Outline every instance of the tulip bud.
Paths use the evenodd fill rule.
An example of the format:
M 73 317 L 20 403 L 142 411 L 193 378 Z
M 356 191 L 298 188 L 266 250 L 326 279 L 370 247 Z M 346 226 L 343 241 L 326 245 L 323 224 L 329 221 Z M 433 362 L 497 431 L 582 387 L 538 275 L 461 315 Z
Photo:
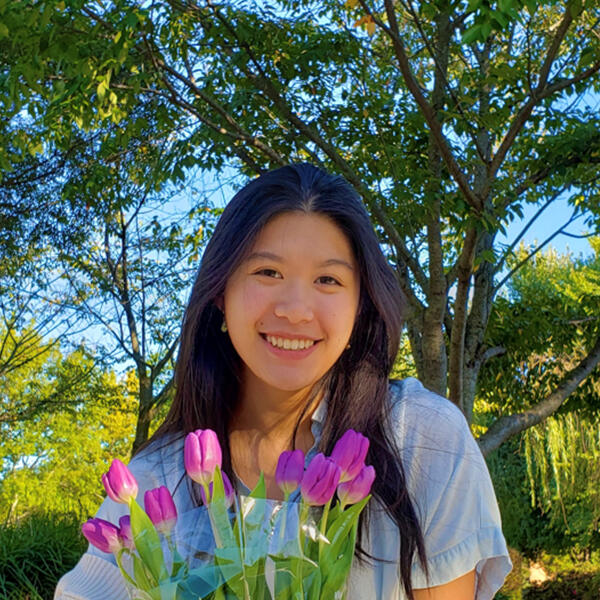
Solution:
M 339 482 L 341 471 L 340 467 L 332 460 L 319 452 L 311 461 L 305 471 L 301 484 L 301 494 L 306 504 L 313 505 L 323 505 L 330 501 Z
M 225 503 L 227 508 L 230 508 L 232 506 L 234 499 L 234 490 L 232 485 L 226 473 L 225 472 L 221 472 L 223 482 L 225 497 Z M 203 485 L 200 489 L 200 494 L 203 502 L 206 506 L 212 500 L 213 482 L 208 485 L 210 498 L 207 501 L 205 490 Z
M 290 494 L 299 486 L 304 474 L 304 463 L 305 459 L 304 454 L 301 450 L 297 449 L 292 451 L 285 451 L 281 453 L 278 462 L 275 475 L 276 483 L 286 496 Z
M 91 518 L 83 524 L 81 529 L 83 534 L 91 544 L 103 552 L 108 553 L 116 553 L 123 547 L 119 535 L 119 530 L 114 524 L 99 518 Z
M 336 443 L 331 454 L 331 459 L 335 461 L 341 468 L 341 482 L 350 481 L 356 477 L 364 465 L 369 446 L 369 440 L 361 434 L 349 428 L 344 434 Z
M 145 510 L 150 519 L 158 531 L 164 535 L 169 534 L 176 522 L 177 518 L 177 512 L 171 494 L 166 486 L 162 486 L 145 492 L 144 497 L 144 504 Z
M 215 469 L 217 466 L 221 467 L 222 459 L 222 453 L 216 433 L 213 430 L 208 429 L 204 430 L 198 430 L 189 433 L 186 437 L 184 445 L 184 462 L 186 471 L 192 480 L 202 485 L 207 485 L 212 481 Z
M 130 550 L 135 550 L 135 545 L 131 528 L 131 520 L 129 515 L 126 515 L 119 518 L 119 537 L 122 545 Z
M 108 472 L 102 475 L 102 482 L 109 497 L 116 502 L 127 504 L 137 496 L 138 488 L 137 482 L 129 470 L 127 466 L 122 463 L 119 459 L 114 459 L 112 462 Z
M 349 481 L 340 483 L 337 488 L 337 495 L 343 507 L 349 504 L 354 504 L 364 499 L 369 493 L 375 477 L 375 470 L 373 466 L 363 466 L 358 475 L 353 479 Z

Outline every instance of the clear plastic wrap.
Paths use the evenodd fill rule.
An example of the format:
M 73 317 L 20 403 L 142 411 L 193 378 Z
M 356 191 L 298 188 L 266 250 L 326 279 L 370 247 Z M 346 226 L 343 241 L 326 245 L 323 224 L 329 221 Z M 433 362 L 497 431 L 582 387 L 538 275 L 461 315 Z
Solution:
M 344 598 L 347 572 L 331 585 L 331 568 L 319 562 L 319 553 L 323 557 L 334 541 L 320 531 L 324 507 L 309 507 L 298 502 L 279 502 L 246 496 L 239 496 L 230 510 L 223 505 L 202 506 L 178 516 L 177 524 L 169 536 L 161 537 L 161 548 L 166 570 L 170 575 L 155 588 L 143 590 L 130 585 L 131 600 L 197 600 L 206 598 L 217 600 L 296 600 L 303 598 Z M 344 553 L 354 554 L 353 526 L 349 522 L 341 533 L 336 527 L 332 532 L 347 543 L 339 544 L 339 553 L 335 560 L 344 562 Z M 121 557 L 122 567 L 133 575 L 133 557 L 129 555 Z M 215 540 L 214 530 L 220 532 L 221 540 Z M 224 527 L 223 518 L 227 519 L 229 527 Z M 327 596 L 322 595 L 327 585 Z

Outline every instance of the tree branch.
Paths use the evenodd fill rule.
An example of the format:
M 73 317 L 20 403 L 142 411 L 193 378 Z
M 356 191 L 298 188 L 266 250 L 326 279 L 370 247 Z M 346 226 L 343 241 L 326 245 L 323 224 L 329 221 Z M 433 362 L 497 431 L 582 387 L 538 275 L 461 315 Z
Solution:
M 537 211 L 533 217 L 532 217 L 506 250 L 495 266 L 494 273 L 495 274 L 500 271 L 500 270 L 505 263 L 508 257 L 520 241 L 538 218 L 559 196 L 564 191 L 564 187 L 563 187 L 546 201 Z
M 494 357 L 504 355 L 507 351 L 505 347 L 501 346 L 498 346 L 486 349 L 482 356 L 481 364 L 483 364 Z
M 458 280 L 456 296 L 454 303 L 454 316 L 450 341 L 449 368 L 448 384 L 449 388 L 449 399 L 464 411 L 463 394 L 463 368 L 465 355 L 464 351 L 470 283 L 472 274 L 474 253 L 477 240 L 476 229 L 472 228 L 468 230 L 458 264 Z
M 550 241 L 563 232 L 564 228 L 571 224 L 578 217 L 572 216 L 563 226 L 548 237 L 532 252 L 513 267 L 509 272 L 493 289 L 493 295 L 495 295 L 498 291 L 512 276 L 518 270 L 527 262 L 543 249 Z
M 482 212 L 483 208 L 482 200 L 471 189 L 464 174 L 456 162 L 451 150 L 442 131 L 441 125 L 432 106 L 428 103 L 413 75 L 405 49 L 399 31 L 398 24 L 392 0 L 385 0 L 386 13 L 390 24 L 389 28 L 379 19 L 373 16 L 374 22 L 391 38 L 399 67 L 408 88 L 420 109 L 438 146 L 440 153 L 449 172 L 462 192 L 466 201 L 478 214 Z
M 554 391 L 543 400 L 530 409 L 521 413 L 501 417 L 491 425 L 489 429 L 478 439 L 479 447 L 485 456 L 501 445 L 504 441 L 520 432 L 541 422 L 558 409 L 583 380 L 587 378 L 600 363 L 600 337 L 598 337 L 593 347 L 585 358 L 573 369 L 564 376 Z
M 545 59 L 540 71 L 538 83 L 535 89 L 531 91 L 529 98 L 525 104 L 518 112 L 511 124 L 495 155 L 492 159 L 489 170 L 489 182 L 493 180 L 504 160 L 509 150 L 512 146 L 518 134 L 527 121 L 537 103 L 544 97 L 548 76 L 561 44 L 573 19 L 571 12 L 571 3 L 567 3 L 566 10 L 547 51 Z M 489 190 L 486 190 L 484 197 L 488 196 Z

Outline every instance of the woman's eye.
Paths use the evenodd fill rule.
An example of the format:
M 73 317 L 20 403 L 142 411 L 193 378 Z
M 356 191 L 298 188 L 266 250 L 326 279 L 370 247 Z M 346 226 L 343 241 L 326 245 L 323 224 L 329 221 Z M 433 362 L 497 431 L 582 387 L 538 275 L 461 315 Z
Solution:
M 281 274 L 277 271 L 273 269 L 267 269 L 261 269 L 254 274 L 261 275 L 263 275 L 269 277 L 278 278 L 282 278 Z
M 330 276 L 322 276 L 317 279 L 318 282 L 327 285 L 340 285 L 338 280 Z

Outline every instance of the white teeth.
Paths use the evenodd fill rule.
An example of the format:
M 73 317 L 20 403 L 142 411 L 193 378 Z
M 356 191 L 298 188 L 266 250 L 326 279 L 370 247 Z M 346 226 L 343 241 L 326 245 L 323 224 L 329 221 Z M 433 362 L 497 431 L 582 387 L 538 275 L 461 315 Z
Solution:
M 288 350 L 302 350 L 310 347 L 315 344 L 314 340 L 303 340 L 282 338 L 268 335 L 267 334 L 266 338 L 268 342 L 272 345 L 276 347 L 281 348 Z

